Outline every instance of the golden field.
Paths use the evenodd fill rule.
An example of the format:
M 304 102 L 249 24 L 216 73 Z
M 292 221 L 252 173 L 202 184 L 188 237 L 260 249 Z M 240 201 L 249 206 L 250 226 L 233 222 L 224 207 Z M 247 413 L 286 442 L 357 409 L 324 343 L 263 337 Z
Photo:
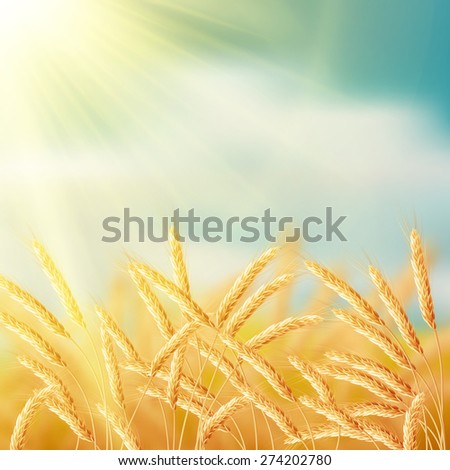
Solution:
M 442 318 L 435 314 L 428 276 L 427 260 L 419 234 L 413 229 L 410 239 L 411 263 L 391 284 L 375 266 L 367 270 L 374 288 L 363 297 L 332 269 L 302 258 L 294 245 L 276 246 L 255 257 L 246 268 L 210 296 L 192 294 L 182 246 L 172 231 L 169 249 L 174 272 L 167 277 L 140 260 L 130 259 L 127 267 L 114 278 L 108 303 L 81 309 L 63 275 L 64 267 L 57 264 L 38 241 L 33 243 L 35 254 L 61 302 L 61 314 L 53 314 L 30 293 L 7 277 L 0 277 L 1 296 L 0 333 L 0 386 L 0 449 L 203 449 L 445 449 L 450 385 L 448 380 L 450 329 L 440 327 Z M 300 308 L 291 309 L 293 290 L 307 275 L 314 283 L 314 289 Z M 411 299 L 420 307 L 422 319 L 412 324 L 403 306 Z

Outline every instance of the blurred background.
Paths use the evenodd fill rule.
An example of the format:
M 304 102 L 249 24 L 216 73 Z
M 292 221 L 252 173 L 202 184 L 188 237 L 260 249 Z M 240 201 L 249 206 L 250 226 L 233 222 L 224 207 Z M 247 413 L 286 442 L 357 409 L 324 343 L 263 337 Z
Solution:
M 449 195 L 450 191 L 449 87 L 450 5 L 447 1 L 355 0 L 251 0 L 243 1 L 179 0 L 0 0 L 0 244 L 0 272 L 34 292 L 52 308 L 53 297 L 28 248 L 33 237 L 40 239 L 56 259 L 84 306 L 105 296 L 128 251 L 145 257 L 161 268 L 167 266 L 167 246 L 147 243 L 102 243 L 102 220 L 128 207 L 140 217 L 170 215 L 175 208 L 194 209 L 202 216 L 260 215 L 268 206 L 276 216 L 292 216 L 299 220 L 310 215 L 322 216 L 327 205 L 348 218 L 342 228 L 349 242 L 304 244 L 303 255 L 328 263 L 345 263 L 357 283 L 369 258 L 391 275 L 407 262 L 408 247 L 405 233 L 416 223 L 437 254 L 433 274 L 434 300 L 442 312 L 450 303 Z M 206 291 L 240 269 L 266 244 L 224 243 L 190 243 L 187 248 L 189 265 L 196 291 Z

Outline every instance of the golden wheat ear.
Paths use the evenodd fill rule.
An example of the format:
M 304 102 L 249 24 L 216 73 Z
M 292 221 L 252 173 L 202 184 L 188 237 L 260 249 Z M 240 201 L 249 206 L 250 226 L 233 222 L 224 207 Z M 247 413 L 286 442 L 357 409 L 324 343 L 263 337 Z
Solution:
M 410 236 L 411 260 L 411 264 L 413 269 L 414 277 L 421 312 L 424 320 L 432 330 L 436 330 L 436 325 L 434 308 L 428 272 L 425 262 L 425 258 L 423 246 L 421 238 L 417 230 L 413 229 Z
M 97 408 L 101 415 L 111 423 L 113 429 L 116 434 L 120 437 L 122 441 L 124 446 L 129 450 L 140 450 L 140 446 L 139 441 L 127 422 L 121 417 L 100 405 L 98 403 Z
M 374 309 L 363 297 L 344 281 L 336 275 L 324 267 L 313 261 L 305 261 L 305 264 L 309 271 L 319 278 L 330 288 L 351 305 L 365 321 L 381 326 L 385 326 L 384 322 L 379 315 Z
M 14 317 L 4 312 L 0 312 L 0 323 L 4 324 L 6 328 L 15 333 L 22 339 L 28 343 L 46 359 L 52 364 L 62 367 L 66 367 L 66 363 L 62 359 L 59 353 L 36 331 L 24 323 L 15 319 Z
M 418 337 L 405 311 L 400 302 L 394 294 L 389 285 L 378 270 L 370 265 L 369 270 L 370 276 L 378 291 L 379 296 L 383 302 L 387 310 L 394 320 L 403 338 L 409 347 L 420 354 L 423 354 L 423 350 Z
M 61 301 L 69 317 L 77 324 L 83 328 L 86 328 L 86 324 L 78 304 L 66 281 L 54 262 L 42 244 L 34 239 L 33 244 L 34 251 L 40 263 L 42 268 L 50 280 L 53 287 Z
M 47 310 L 47 308 L 28 292 L 23 289 L 16 284 L 2 276 L 0 276 L 0 288 L 3 288 L 10 296 L 13 299 L 24 307 L 28 311 L 34 315 L 46 328 L 55 334 L 63 337 L 70 338 L 70 335 L 64 327 L 51 312 Z
M 418 450 L 418 437 L 421 421 L 423 415 L 424 407 L 424 393 L 419 393 L 414 399 L 411 404 L 411 405 L 406 414 L 403 429 L 403 448 L 406 450 Z
M 18 416 L 10 440 L 10 450 L 22 450 L 25 446 L 27 434 L 30 427 L 40 408 L 44 405 L 47 398 L 53 393 L 53 386 L 49 386 L 37 391 L 29 398 L 24 407 Z

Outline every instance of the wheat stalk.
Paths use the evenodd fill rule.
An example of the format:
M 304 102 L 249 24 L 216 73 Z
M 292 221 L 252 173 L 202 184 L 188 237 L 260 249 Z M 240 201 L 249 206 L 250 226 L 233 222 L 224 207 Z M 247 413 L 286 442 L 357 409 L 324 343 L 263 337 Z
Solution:
M 56 266 L 54 262 L 42 244 L 35 240 L 34 239 L 33 244 L 35 253 L 44 271 L 49 278 L 62 303 L 63 304 L 68 315 L 75 323 L 84 328 L 86 328 L 86 324 L 80 309 L 66 281 L 61 273 Z
M 423 349 L 415 331 L 404 309 L 386 281 L 378 270 L 372 266 L 369 266 L 369 271 L 371 278 L 377 289 L 380 297 L 396 324 L 405 342 L 415 351 L 423 355 Z
M 416 450 L 418 447 L 418 434 L 423 413 L 424 409 L 424 393 L 419 393 L 413 400 L 409 408 L 406 413 L 403 428 L 403 448 L 406 450 Z
M 99 404 L 97 404 L 97 409 L 107 421 L 111 424 L 114 431 L 121 439 L 125 447 L 129 450 L 140 450 L 140 446 L 138 440 L 136 436 L 131 429 L 129 425 L 122 417 L 111 411 Z
M 219 307 L 216 315 L 219 328 L 221 328 L 225 321 L 226 321 L 236 305 L 245 292 L 253 282 L 257 276 L 276 255 L 279 251 L 280 247 L 273 247 L 264 252 L 262 255 L 249 265 L 243 273 L 237 278 L 232 287 L 228 292 L 222 301 Z
M 225 329 L 225 334 L 233 338 L 243 325 L 264 302 L 273 294 L 291 282 L 294 278 L 294 274 L 285 274 L 276 278 L 272 281 L 259 288 L 257 292 L 249 298 L 246 301 L 243 305 L 230 319 Z
M 374 344 L 376 345 L 398 365 L 409 370 L 413 367 L 412 366 L 408 358 L 402 349 L 395 344 L 392 340 L 378 329 L 367 322 L 361 319 L 357 316 L 349 312 L 342 309 L 333 309 L 333 313 L 340 319 L 351 326 L 357 332 L 365 337 Z
M 367 373 L 378 379 L 395 390 L 399 394 L 401 394 L 411 398 L 415 396 L 410 385 L 397 374 L 382 364 L 372 359 L 359 356 L 354 354 L 342 353 L 334 351 L 330 351 L 325 354 L 330 360 L 347 365 L 353 368 Z
M 436 330 L 436 325 L 434 308 L 427 267 L 426 268 L 423 246 L 420 236 L 417 230 L 413 229 L 410 236 L 411 260 L 411 264 L 413 269 L 414 279 L 418 295 L 419 303 L 423 319 L 431 329 Z
M 40 407 L 44 404 L 46 399 L 52 394 L 52 387 L 50 386 L 39 390 L 34 392 L 34 393 L 27 401 L 24 407 L 18 416 L 10 439 L 10 450 L 21 450 L 24 448 L 28 431 Z
M 11 281 L 0 275 L 0 288 L 3 288 L 12 298 L 23 306 L 27 310 L 38 318 L 44 326 L 57 335 L 64 337 L 70 338 L 70 335 L 64 327 L 51 312 L 48 311 L 47 308 L 28 292 L 21 288 Z
M 9 314 L 0 311 L 0 322 L 4 324 L 6 328 L 14 332 L 22 339 L 30 344 L 46 359 L 53 364 L 62 367 L 66 367 L 66 363 L 62 359 L 58 352 L 46 341 L 42 337 L 41 335 L 24 323 L 17 320 Z
M 367 301 L 357 292 L 344 281 L 327 269 L 315 262 L 311 261 L 306 261 L 305 263 L 308 269 L 325 283 L 329 287 L 350 304 L 361 316 L 365 321 L 381 326 L 386 325 L 379 315 Z

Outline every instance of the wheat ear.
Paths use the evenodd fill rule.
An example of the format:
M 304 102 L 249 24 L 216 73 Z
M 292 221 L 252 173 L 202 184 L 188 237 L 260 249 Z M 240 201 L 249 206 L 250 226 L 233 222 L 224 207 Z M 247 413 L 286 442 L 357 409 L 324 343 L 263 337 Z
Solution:
M 169 403 L 172 409 L 175 410 L 179 395 L 180 391 L 181 383 L 183 372 L 183 368 L 185 357 L 186 350 L 188 342 L 188 337 L 185 341 L 175 352 L 171 364 L 169 376 L 168 381 L 168 393 Z
M 189 321 L 197 321 L 206 326 L 214 327 L 214 325 L 209 317 L 195 301 L 175 284 L 171 281 L 167 279 L 158 272 L 143 263 L 134 262 L 133 265 L 142 275 L 153 282 L 157 288 L 166 293 L 172 300 L 178 304 L 182 312 Z
M 404 416 L 404 411 L 397 406 L 385 403 L 375 402 L 365 402 L 363 403 L 357 403 L 349 405 L 345 407 L 345 411 L 350 414 L 354 417 L 365 417 L 374 416 L 386 418 L 395 418 L 399 417 Z
M 205 420 L 201 428 L 201 432 L 200 441 L 204 447 L 208 441 L 216 431 L 223 427 L 224 423 L 233 415 L 247 404 L 248 404 L 248 398 L 240 396 L 242 397 L 235 397 L 222 406 L 210 417 Z
M 121 439 L 125 447 L 129 450 L 140 450 L 140 446 L 137 438 L 126 421 L 121 417 L 115 413 L 105 408 L 101 405 L 97 403 L 97 408 L 104 418 L 108 420 L 111 424 L 114 431 Z
M 294 278 L 294 274 L 285 274 L 276 278 L 272 281 L 259 288 L 257 292 L 249 298 L 246 301 L 243 305 L 230 319 L 225 330 L 225 334 L 233 338 L 243 325 L 264 302 L 273 294 L 291 282 Z
M 25 341 L 32 345 L 43 357 L 53 364 L 64 368 L 66 365 L 59 354 L 48 342 L 43 339 L 41 335 L 24 323 L 17 320 L 9 314 L 0 311 L 0 322 L 4 324 L 6 328 L 12 331 Z
M 163 338 L 167 340 L 175 334 L 175 329 L 166 312 L 159 300 L 146 281 L 145 277 L 132 265 L 129 265 L 129 271 L 130 275 L 136 286 L 139 294 L 153 318 Z
M 297 401 L 291 389 L 286 382 L 270 363 L 255 351 L 254 351 L 247 346 L 231 338 L 226 337 L 222 337 L 222 342 L 237 354 L 239 358 L 245 361 L 264 377 L 267 381 L 280 396 L 289 401 L 293 402 Z
M 293 367 L 299 371 L 310 383 L 319 396 L 320 400 L 325 402 L 334 403 L 335 399 L 331 391 L 322 374 L 318 372 L 314 366 L 307 361 L 301 360 L 297 357 L 291 356 L 289 360 Z
M 58 397 L 49 396 L 46 401 L 46 404 L 50 411 L 51 411 L 56 415 L 69 426 L 73 433 L 82 440 L 90 442 L 94 442 L 92 434 L 78 415 L 73 408 L 67 405 L 65 401 L 63 401 Z
M 29 293 L 11 281 L 0 275 L 0 288 L 2 288 L 16 301 L 21 304 L 24 308 L 37 317 L 44 326 L 57 335 L 68 338 L 70 338 L 70 335 L 64 327 L 50 311 L 34 297 Z
M 327 269 L 315 262 L 311 261 L 306 261 L 305 263 L 308 269 L 325 283 L 329 287 L 350 304 L 361 316 L 365 320 L 380 326 L 386 325 L 379 315 L 367 301 L 357 292 L 344 281 Z
M 349 413 L 338 407 L 335 403 L 325 402 L 321 400 L 314 399 L 310 397 L 303 396 L 298 398 L 302 404 L 318 413 L 342 428 L 341 434 L 358 440 L 367 441 L 377 441 L 382 443 L 387 447 L 391 449 L 398 450 L 402 449 L 402 444 L 395 434 L 380 426 L 354 417 Z
M 421 420 L 422 415 L 423 417 L 424 403 L 424 393 L 419 393 L 413 400 L 409 408 L 406 413 L 403 428 L 403 448 L 406 450 L 414 450 L 418 449 L 418 436 Z
M 204 404 L 192 395 L 187 396 L 185 393 L 180 393 L 178 397 L 177 404 L 180 408 L 191 414 L 195 416 L 202 421 L 207 417 L 213 415 L 205 408 Z M 142 393 L 153 398 L 161 400 L 170 405 L 168 397 L 166 391 L 161 390 L 154 386 L 147 386 L 145 387 L 140 387 L 139 390 Z
M 109 334 L 115 341 L 116 343 L 128 360 L 128 361 L 143 365 L 145 364 L 131 342 L 122 330 L 107 312 L 102 307 L 96 306 L 96 313 L 100 318 L 104 327 Z
M 357 332 L 365 337 L 374 344 L 376 345 L 398 365 L 411 371 L 412 366 L 404 351 L 398 346 L 387 336 L 374 326 L 355 315 L 343 309 L 333 309 L 333 313 L 341 320 L 350 325 Z
M 49 278 L 55 291 L 56 291 L 68 315 L 75 323 L 84 328 L 86 328 L 85 321 L 77 302 L 66 281 L 54 262 L 42 244 L 35 240 L 34 239 L 33 244 L 35 253 L 44 271 Z
M 43 381 L 48 387 L 52 387 L 55 395 L 63 402 L 65 406 L 72 409 L 72 414 L 78 415 L 74 399 L 66 385 L 63 382 L 53 371 L 42 364 L 26 356 L 19 356 L 18 360 L 20 364 L 32 372 L 37 377 Z
M 169 242 L 171 254 L 171 259 L 172 265 L 175 275 L 175 279 L 177 284 L 186 294 L 190 296 L 190 285 L 187 271 L 182 248 L 178 236 L 175 232 L 175 230 L 173 226 L 170 231 Z
M 117 358 L 114 349 L 111 337 L 104 327 L 103 325 L 101 329 L 102 349 L 110 387 L 112 396 L 115 402 L 121 409 L 125 410 L 125 400 L 123 390 L 122 380 L 120 374 Z
M 400 396 L 390 387 L 380 380 L 362 371 L 356 370 L 350 367 L 329 364 L 331 365 L 318 365 L 317 369 L 320 374 L 327 375 L 339 380 L 343 380 L 362 387 L 388 402 L 395 404 L 402 404 L 403 402 Z
M 217 320 L 219 328 L 221 328 L 225 321 L 226 321 L 236 305 L 245 292 L 253 282 L 257 276 L 276 255 L 279 251 L 280 247 L 273 247 L 264 252 L 262 255 L 249 265 L 246 269 L 236 280 L 231 288 L 222 301 L 217 312 Z
M 10 439 L 10 450 L 22 450 L 25 445 L 27 433 L 40 407 L 44 404 L 46 399 L 52 394 L 52 387 L 50 386 L 37 391 L 27 401 L 24 407 L 18 416 Z
M 436 325 L 434 308 L 427 267 L 426 268 L 423 246 L 420 235 L 417 230 L 413 229 L 410 236 L 411 259 L 411 263 L 413 270 L 415 283 L 418 295 L 419 303 L 423 319 L 431 329 L 436 330 Z
M 250 339 L 245 343 L 248 347 L 255 351 L 259 350 L 264 346 L 290 332 L 304 327 L 316 325 L 324 319 L 317 315 L 305 315 L 299 318 L 295 317 L 290 317 L 277 323 L 271 325 L 261 332 Z
M 404 309 L 399 301 L 392 291 L 389 285 L 378 270 L 372 266 L 369 266 L 369 272 L 372 280 L 378 291 L 380 297 L 396 324 L 400 332 L 402 337 L 408 345 L 415 351 L 422 354 L 423 350 L 418 337 Z
M 185 324 L 158 352 L 155 356 L 150 365 L 149 370 L 149 375 L 155 375 L 167 359 L 179 348 L 186 344 L 192 334 L 198 329 L 199 325 L 197 322 L 193 321 Z
M 372 359 L 363 357 L 353 354 L 332 351 L 325 353 L 327 358 L 333 361 L 347 365 L 355 369 L 369 374 L 383 382 L 395 390 L 399 394 L 401 394 L 411 398 L 415 396 L 410 385 L 397 374 L 382 364 Z

